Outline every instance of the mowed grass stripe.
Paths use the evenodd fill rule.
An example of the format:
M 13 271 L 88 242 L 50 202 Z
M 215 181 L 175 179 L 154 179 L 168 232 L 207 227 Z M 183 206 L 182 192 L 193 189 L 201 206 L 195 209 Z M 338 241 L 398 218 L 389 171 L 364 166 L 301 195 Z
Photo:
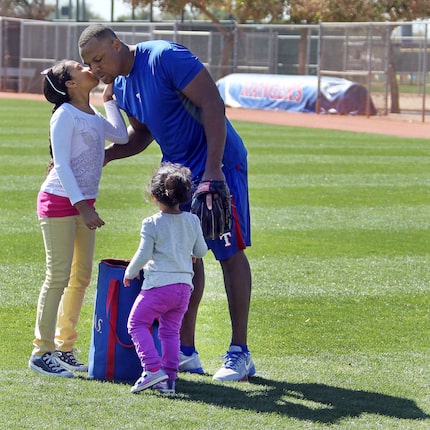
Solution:
M 353 187 L 359 191 L 361 187 L 375 188 L 376 187 L 384 187 L 390 189 L 399 189 L 411 186 L 415 187 L 417 186 L 430 187 L 430 180 L 427 170 L 419 173 L 415 172 L 408 174 L 395 173 L 395 175 L 374 173 L 376 174 L 329 174 L 293 174 L 287 173 L 281 174 L 277 172 L 261 174 L 253 174 L 250 178 L 250 186 L 255 189 L 265 188 L 288 187 L 319 187 L 322 189 L 328 188 Z
M 361 257 L 347 256 L 314 258 L 305 256 L 284 254 L 279 256 L 265 255 L 252 259 L 252 267 L 254 275 L 254 296 L 263 297 L 269 296 L 273 299 L 300 297 L 333 297 L 349 296 L 357 298 L 363 296 L 395 296 L 413 294 L 428 294 L 430 282 L 430 272 L 428 268 L 428 256 L 377 256 Z
M 310 230 L 373 230 L 387 230 L 393 232 L 410 229 L 417 230 L 428 230 L 430 221 L 430 206 L 421 206 L 413 208 L 406 206 L 397 206 L 370 208 L 366 207 L 342 208 L 296 206 L 285 208 L 272 208 L 268 214 L 267 209 L 257 208 L 252 211 L 256 221 L 252 224 L 257 228 L 264 228 L 268 230 L 287 230 L 291 231 Z

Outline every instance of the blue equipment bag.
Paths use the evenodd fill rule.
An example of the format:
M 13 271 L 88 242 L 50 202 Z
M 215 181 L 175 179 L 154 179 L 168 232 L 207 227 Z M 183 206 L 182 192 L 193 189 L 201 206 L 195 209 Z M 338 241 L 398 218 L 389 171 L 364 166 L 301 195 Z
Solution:
M 134 302 L 140 291 L 143 281 L 143 271 L 140 272 L 140 279 L 133 279 L 129 287 L 125 288 L 123 284 L 124 273 L 129 261 L 114 259 L 104 259 L 99 264 L 99 269 L 94 311 L 92 335 L 89 353 L 89 362 L 88 377 L 98 380 L 133 382 L 139 378 L 142 372 L 142 368 L 133 343 L 127 329 L 127 322 L 129 314 Z M 155 345 L 161 357 L 161 346 L 158 336 L 158 321 L 154 321 L 152 332 Z

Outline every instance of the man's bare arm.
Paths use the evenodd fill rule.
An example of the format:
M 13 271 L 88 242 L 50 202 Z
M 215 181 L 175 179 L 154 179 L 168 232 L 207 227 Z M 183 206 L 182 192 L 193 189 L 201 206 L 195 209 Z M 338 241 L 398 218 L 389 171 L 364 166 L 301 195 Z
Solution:
M 226 137 L 225 110 L 225 106 L 214 81 L 206 69 L 202 69 L 186 87 L 182 91 L 194 104 L 202 109 L 202 117 L 207 143 L 207 158 L 205 170 L 202 179 L 215 179 L 224 180 L 224 175 L 221 170 Z
M 125 158 L 138 154 L 148 147 L 153 140 L 153 136 L 147 127 L 132 117 L 129 117 L 130 124 L 128 128 L 129 140 L 128 144 L 112 144 L 105 148 L 105 165 L 113 160 Z

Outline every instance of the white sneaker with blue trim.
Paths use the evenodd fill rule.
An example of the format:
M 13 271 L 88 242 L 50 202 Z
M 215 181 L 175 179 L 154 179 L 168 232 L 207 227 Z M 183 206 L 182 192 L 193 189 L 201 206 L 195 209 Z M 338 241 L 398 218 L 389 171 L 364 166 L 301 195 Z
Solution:
M 204 371 L 201 364 L 198 353 L 197 352 L 193 352 L 192 356 L 188 356 L 180 352 L 180 357 L 179 372 L 184 372 L 200 374 L 204 374 Z
M 250 352 L 243 352 L 239 346 L 232 345 L 224 357 L 225 361 L 221 369 L 217 371 L 213 377 L 214 381 L 224 382 L 231 381 L 247 381 L 249 377 L 253 376 L 255 373 L 255 367 Z

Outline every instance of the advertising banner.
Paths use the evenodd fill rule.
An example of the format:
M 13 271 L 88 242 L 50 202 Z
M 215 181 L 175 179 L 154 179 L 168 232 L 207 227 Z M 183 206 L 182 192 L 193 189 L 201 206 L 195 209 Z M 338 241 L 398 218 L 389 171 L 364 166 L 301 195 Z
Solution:
M 227 106 L 254 109 L 291 111 L 296 112 L 316 112 L 316 106 L 318 87 L 318 76 L 288 75 L 244 74 L 230 74 L 217 81 L 217 86 L 224 101 Z M 344 79 L 333 77 L 322 77 L 320 88 L 321 93 L 320 108 L 320 113 L 325 113 L 357 115 L 366 115 L 367 90 L 363 85 Z M 375 116 L 376 110 L 370 99 L 370 114 Z

